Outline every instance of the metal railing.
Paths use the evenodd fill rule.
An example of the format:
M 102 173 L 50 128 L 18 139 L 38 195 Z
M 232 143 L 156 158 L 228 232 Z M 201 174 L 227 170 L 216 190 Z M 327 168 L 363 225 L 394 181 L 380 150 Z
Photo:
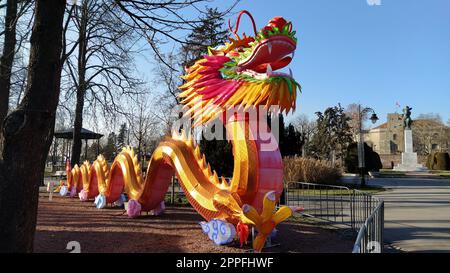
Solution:
M 316 218 L 331 222 L 338 226 L 342 226 L 357 236 L 353 249 L 353 253 L 378 253 L 383 251 L 384 208 L 384 201 L 375 197 L 370 194 L 343 186 L 320 184 L 301 182 L 287 182 L 285 188 L 283 201 L 285 205 L 303 207 L 302 215 Z M 184 192 L 174 176 L 169 194 L 172 204 L 177 203 L 177 199 L 184 196 Z
M 370 194 L 342 186 L 319 184 L 300 182 L 288 182 L 285 187 L 284 198 L 285 204 L 291 206 L 299 206 L 304 208 L 302 215 L 322 219 L 347 228 L 358 234 L 354 247 L 354 251 L 365 253 L 370 252 L 381 252 L 383 247 L 384 209 L 384 204 L 382 200 L 374 197 Z
M 352 196 L 352 190 L 347 187 L 300 182 L 287 182 L 285 189 L 285 204 L 292 206 L 299 206 L 305 208 L 301 214 L 325 220 L 348 225 L 351 219 L 350 215 L 350 200 Z
M 373 201 L 378 203 L 378 204 L 360 228 L 353 249 L 352 253 L 382 253 L 384 244 L 383 243 L 384 216 L 384 201 L 378 198 L 372 197 Z
M 366 221 L 378 206 L 381 200 L 368 193 L 357 190 L 353 190 L 352 198 L 352 202 L 350 203 L 351 213 L 352 218 L 351 220 L 353 230 L 358 230 L 364 225 Z

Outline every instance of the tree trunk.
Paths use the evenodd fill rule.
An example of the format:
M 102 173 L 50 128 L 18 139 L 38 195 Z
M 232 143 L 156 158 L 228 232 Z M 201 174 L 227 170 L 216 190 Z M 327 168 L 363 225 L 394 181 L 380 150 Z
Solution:
M 65 0 L 37 0 L 35 8 L 35 19 L 32 32 L 27 85 L 24 97 L 18 108 L 6 117 L 3 130 L 4 136 L 3 159 L 0 164 L 0 252 L 32 252 L 37 212 L 39 183 L 42 184 L 46 158 L 53 138 L 56 109 L 59 101 L 61 75 L 60 58 L 62 43 L 62 26 L 65 4 Z
M 16 30 L 17 8 L 17 0 L 8 0 L 7 4 L 5 20 L 5 24 L 4 43 L 2 55 L 0 59 L 0 151 L 2 146 L 2 125 L 5 118 L 8 112 L 9 105 L 10 87 L 10 83 L 13 60 L 14 60 L 16 40 Z
M 86 56 L 87 42 L 86 38 L 87 34 L 86 29 L 87 28 L 88 12 L 87 1 L 83 1 L 81 8 L 81 13 L 79 33 L 78 57 L 78 77 L 77 96 L 77 100 L 76 104 L 74 125 L 73 138 L 72 149 L 71 162 L 72 166 L 80 163 L 80 158 L 82 145 L 81 132 L 83 121 L 83 116 L 84 102 L 87 85 L 86 87 Z
M 82 145 L 81 132 L 83 119 L 84 97 L 84 93 L 86 93 L 79 89 L 83 88 L 80 85 L 77 89 L 77 100 L 76 104 L 75 115 L 73 137 L 72 147 L 71 160 L 71 166 L 73 166 L 80 163 L 80 158 Z

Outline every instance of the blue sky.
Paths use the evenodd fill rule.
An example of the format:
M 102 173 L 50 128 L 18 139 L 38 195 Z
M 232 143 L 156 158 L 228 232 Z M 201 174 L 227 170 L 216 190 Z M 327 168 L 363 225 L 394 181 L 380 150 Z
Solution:
M 439 113 L 445 121 L 450 120 L 450 0 L 381 0 L 381 5 L 370 5 L 364 0 L 242 0 L 236 7 L 236 11 L 246 9 L 250 11 L 255 19 L 258 29 L 262 28 L 273 16 L 282 16 L 293 22 L 299 41 L 294 61 L 290 65 L 298 82 L 302 85 L 303 91 L 297 102 L 298 107 L 296 114 L 304 113 L 313 118 L 315 112 L 340 103 L 344 106 L 356 102 L 374 108 L 381 120 L 378 124 L 385 121 L 388 112 L 402 111 L 396 107 L 396 102 L 413 107 L 413 117 L 421 113 Z M 251 34 L 250 21 L 243 17 L 239 30 Z M 232 1 L 215 1 L 210 5 L 223 8 L 229 5 Z

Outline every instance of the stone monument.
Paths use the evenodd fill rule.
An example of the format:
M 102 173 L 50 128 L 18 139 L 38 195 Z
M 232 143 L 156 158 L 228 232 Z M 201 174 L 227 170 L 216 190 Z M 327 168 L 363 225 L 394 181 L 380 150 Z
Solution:
M 418 163 L 418 158 L 417 153 L 413 152 L 413 145 L 412 130 L 411 126 L 412 124 L 411 113 L 412 107 L 406 106 L 403 110 L 403 115 L 404 137 L 404 152 L 402 152 L 402 163 L 393 168 L 396 171 L 424 171 L 427 169 L 422 165 Z

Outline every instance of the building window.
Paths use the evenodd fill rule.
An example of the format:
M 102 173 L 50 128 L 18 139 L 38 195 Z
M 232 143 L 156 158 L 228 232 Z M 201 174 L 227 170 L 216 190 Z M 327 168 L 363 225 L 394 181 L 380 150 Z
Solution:
M 397 134 L 393 134 L 393 140 L 396 141 L 397 139 Z
M 436 150 L 440 147 L 439 146 L 438 144 L 432 144 L 432 150 Z
M 391 140 L 390 145 L 391 154 L 397 154 L 398 150 L 398 145 L 392 141 Z

